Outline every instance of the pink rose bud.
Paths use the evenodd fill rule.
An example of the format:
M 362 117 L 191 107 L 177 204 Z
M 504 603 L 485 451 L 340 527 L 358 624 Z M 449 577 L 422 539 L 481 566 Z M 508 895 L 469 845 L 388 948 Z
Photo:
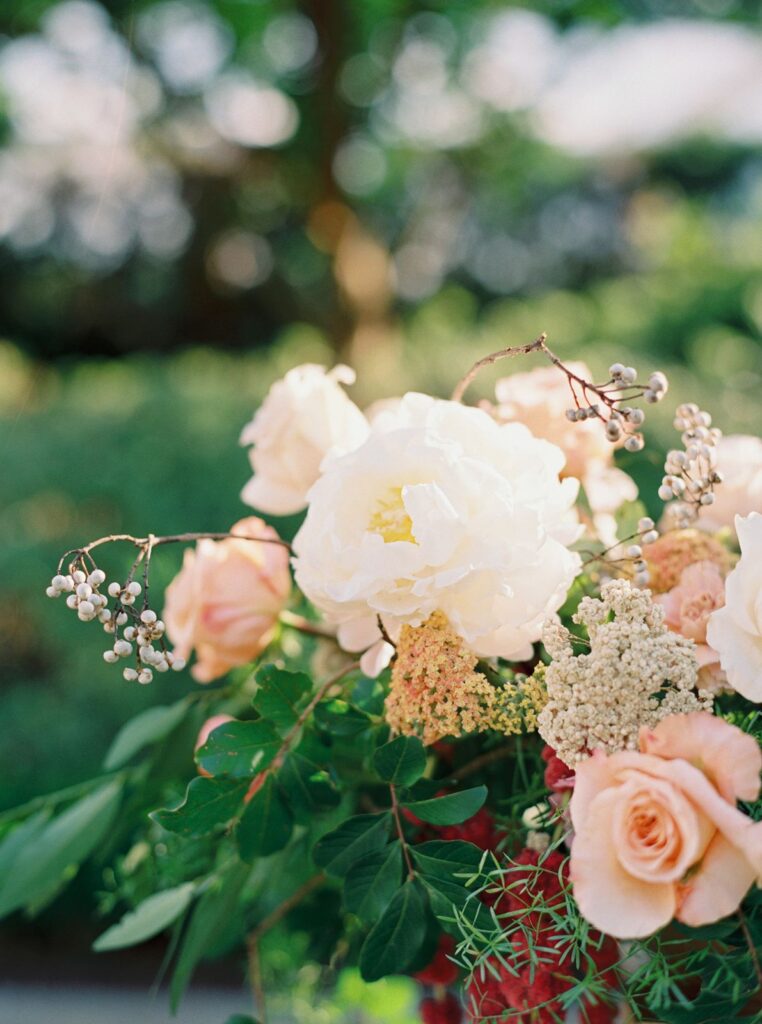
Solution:
M 188 659 L 194 648 L 197 655 L 192 673 L 197 682 L 208 683 L 233 668 L 251 661 L 266 647 L 289 596 L 291 585 L 288 550 L 278 543 L 257 543 L 256 537 L 275 542 L 278 534 L 259 518 L 250 517 L 237 522 L 230 532 L 238 535 L 221 541 L 200 540 L 195 549 L 186 550 L 182 569 L 167 589 L 163 616 L 168 636 L 178 657 Z

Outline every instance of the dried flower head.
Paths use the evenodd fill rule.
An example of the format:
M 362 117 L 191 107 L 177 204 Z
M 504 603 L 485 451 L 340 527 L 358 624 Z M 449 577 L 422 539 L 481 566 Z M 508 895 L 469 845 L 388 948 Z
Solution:
M 400 634 L 386 709 L 387 720 L 393 729 L 405 735 L 418 735 L 427 746 L 446 736 L 459 736 L 465 733 L 493 729 L 509 735 L 535 729 L 539 712 L 545 702 L 545 691 L 540 680 L 518 677 L 517 682 L 495 685 L 476 669 L 478 658 L 452 629 L 445 615 L 437 610 L 419 627 L 403 626 Z
M 665 474 L 658 492 L 660 498 L 668 503 L 665 512 L 672 524 L 678 527 L 687 527 L 698 518 L 701 511 L 715 502 L 714 488 L 724 480 L 717 468 L 717 445 L 722 436 L 721 430 L 711 427 L 712 419 L 709 413 L 702 410 L 694 403 L 685 403 L 678 407 L 674 423 L 675 429 L 681 432 L 683 448 L 669 451 L 664 464 Z
M 629 581 L 618 579 L 602 585 L 600 599 L 584 597 L 573 620 L 588 629 L 590 653 L 575 655 L 572 636 L 556 622 L 545 627 L 544 643 L 553 660 L 544 673 L 549 700 L 539 717 L 539 733 L 565 763 L 573 765 L 587 757 L 596 748 L 610 753 L 627 749 L 637 749 L 639 728 L 644 725 L 651 727 L 669 714 L 712 709 L 712 695 L 704 691 L 695 692 L 698 674 L 694 642 L 669 630 L 664 623 L 664 610 L 652 601 L 650 591 L 635 589 Z
M 697 562 L 706 561 L 714 563 L 724 576 L 731 568 L 731 555 L 725 546 L 713 536 L 695 528 L 668 531 L 648 547 L 646 555 L 650 577 L 649 584 L 652 591 L 658 594 L 668 592 L 678 585 L 684 569 Z

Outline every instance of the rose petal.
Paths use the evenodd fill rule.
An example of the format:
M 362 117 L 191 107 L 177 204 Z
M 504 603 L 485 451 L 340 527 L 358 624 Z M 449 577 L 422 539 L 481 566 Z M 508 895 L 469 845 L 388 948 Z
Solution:
M 746 856 L 729 842 L 723 835 L 717 833 L 705 854 L 698 871 L 687 883 L 678 888 L 678 908 L 676 917 L 685 924 L 695 927 L 716 921 L 735 912 L 755 879 L 755 873 Z

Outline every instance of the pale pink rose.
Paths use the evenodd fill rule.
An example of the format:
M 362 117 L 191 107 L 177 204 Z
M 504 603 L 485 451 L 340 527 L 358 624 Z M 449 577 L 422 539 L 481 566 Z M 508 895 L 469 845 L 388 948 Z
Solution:
M 640 752 L 622 752 L 607 756 L 599 750 L 578 766 L 570 809 L 575 835 L 572 846 L 570 871 L 579 910 L 595 927 L 617 938 L 642 938 L 667 925 L 674 918 L 692 927 L 710 923 L 735 912 L 750 886 L 762 876 L 762 822 L 754 822 L 736 808 L 736 800 L 752 801 L 759 797 L 762 754 L 754 738 L 706 711 L 667 717 L 652 730 L 641 729 Z
M 606 438 L 602 422 L 596 418 L 571 424 L 566 417 L 566 411 L 575 406 L 567 377 L 554 366 L 511 375 L 497 381 L 495 390 L 497 405 L 484 404 L 488 411 L 500 422 L 522 422 L 538 437 L 548 440 L 561 448 L 567 459 L 561 475 L 575 477 L 581 481 L 591 510 L 596 533 L 609 545 L 616 542 L 616 525 L 613 514 L 625 501 L 634 501 L 638 493 L 634 480 L 613 465 L 614 445 Z M 567 363 L 570 371 L 587 380 L 592 380 L 590 369 L 583 362 Z
M 725 587 L 723 574 L 715 563 L 701 560 L 687 567 L 682 572 L 679 584 L 665 594 L 658 595 L 655 599 L 665 609 L 665 621 L 670 629 L 694 641 L 696 645 L 696 655 L 700 670 L 701 683 L 714 687 L 722 681 L 719 655 L 707 642 L 707 625 L 711 614 L 725 605 Z
M 163 616 L 168 634 L 178 656 L 188 659 L 194 647 L 197 661 L 191 671 L 198 682 L 209 682 L 236 666 L 249 662 L 261 652 L 270 640 L 279 615 L 287 602 L 291 586 L 288 551 L 284 546 L 245 538 L 261 538 L 267 541 L 278 541 L 276 532 L 255 516 L 238 521 L 231 531 L 238 536 L 215 542 L 207 539 L 199 541 L 195 549 L 186 550 L 182 569 L 167 589 Z
M 217 714 L 205 720 L 200 729 L 194 746 L 194 751 L 196 751 L 205 744 L 211 733 L 221 725 L 234 720 L 232 716 L 225 714 Z M 197 767 L 198 774 L 207 777 L 211 777 L 210 773 L 199 764 Z
M 701 528 L 712 531 L 725 527 L 733 529 L 736 515 L 746 516 L 753 512 L 762 512 L 762 439 L 752 435 L 727 435 L 720 440 L 717 446 L 717 467 L 723 476 L 723 482 L 715 487 L 713 504 L 703 509 L 698 524 Z

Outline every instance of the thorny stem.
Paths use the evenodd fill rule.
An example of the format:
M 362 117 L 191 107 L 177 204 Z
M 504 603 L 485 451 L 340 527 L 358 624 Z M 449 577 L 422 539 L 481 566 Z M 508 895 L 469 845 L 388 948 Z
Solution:
M 391 782 L 389 786 L 391 801 L 391 807 L 396 829 L 401 845 L 406 865 L 409 881 L 415 878 L 415 870 L 404 833 L 402 824 L 399 804 L 396 791 L 396 786 Z

